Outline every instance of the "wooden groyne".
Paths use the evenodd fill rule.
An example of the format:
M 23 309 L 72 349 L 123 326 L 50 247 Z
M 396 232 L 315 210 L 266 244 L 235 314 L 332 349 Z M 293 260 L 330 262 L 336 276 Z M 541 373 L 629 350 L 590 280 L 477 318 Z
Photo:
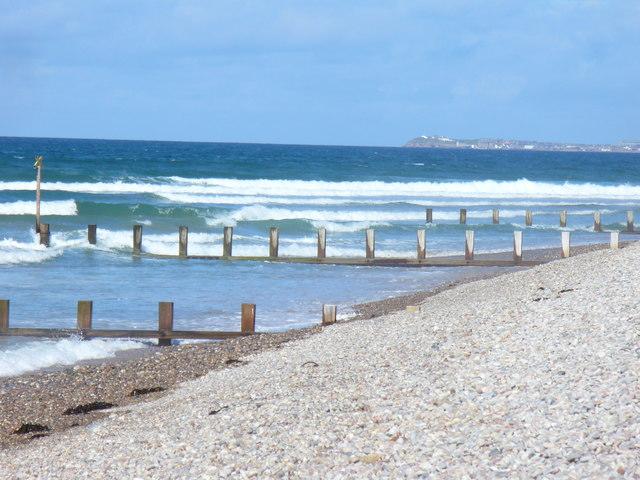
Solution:
M 143 225 L 133 225 L 132 250 L 134 255 L 147 257 L 210 260 L 245 261 L 264 261 L 290 263 L 377 266 L 433 267 L 458 266 L 533 266 L 541 262 L 525 259 L 523 247 L 523 230 L 513 231 L 513 254 L 511 259 L 477 258 L 475 252 L 476 235 L 474 230 L 465 230 L 463 256 L 435 257 L 428 255 L 426 229 L 418 229 L 416 235 L 416 256 L 412 258 L 382 257 L 376 256 L 375 230 L 370 228 L 364 231 L 364 248 L 362 257 L 328 257 L 326 252 L 327 246 L 327 233 L 325 227 L 317 230 L 317 255 L 313 257 L 291 256 L 280 256 L 279 245 L 279 228 L 270 227 L 268 234 L 268 256 L 243 256 L 233 255 L 233 227 L 228 226 L 223 228 L 222 255 L 189 255 L 189 228 L 181 225 L 178 229 L 178 247 L 175 255 L 147 253 L 143 251 Z M 627 227 L 625 231 L 611 231 L 610 248 L 618 248 L 620 233 L 631 234 L 637 233 L 634 226 L 634 211 L 628 211 L 626 217 Z M 560 249 L 562 257 L 568 257 L 570 246 L 570 232 L 562 231 L 560 237 Z M 50 224 L 41 223 L 40 228 L 40 244 L 50 246 Z M 87 225 L 87 241 L 94 246 L 97 242 L 97 224 Z M 593 216 L 594 220 L 593 232 L 602 233 L 602 214 L 596 211 Z M 532 226 L 534 222 L 533 211 L 525 210 L 525 226 Z M 559 221 L 560 226 L 566 228 L 569 213 L 565 210 L 560 212 Z M 500 213 L 498 209 L 492 209 L 492 223 L 497 226 L 500 222 Z M 467 223 L 467 209 L 460 209 L 459 221 L 462 226 Z M 426 208 L 426 223 L 433 222 L 433 209 Z
M 174 302 L 158 302 L 158 330 L 128 329 L 93 329 L 93 301 L 82 300 L 77 302 L 76 328 L 46 328 L 10 327 L 10 300 L 0 300 L 0 336 L 43 337 L 53 338 L 75 336 L 85 339 L 97 337 L 112 338 L 157 339 L 159 346 L 170 346 L 173 339 L 188 339 L 221 340 L 259 334 L 265 334 L 256 332 L 256 304 L 241 304 L 240 331 L 206 331 L 174 330 Z M 337 316 L 337 307 L 333 305 L 323 305 L 321 325 L 329 325 L 335 323 Z

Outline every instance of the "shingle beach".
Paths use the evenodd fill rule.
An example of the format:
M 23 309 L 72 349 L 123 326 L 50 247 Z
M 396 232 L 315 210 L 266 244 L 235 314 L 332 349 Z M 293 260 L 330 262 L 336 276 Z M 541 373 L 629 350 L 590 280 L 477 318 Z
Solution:
M 597 251 L 486 280 L 462 284 L 426 299 L 417 313 L 399 312 L 368 320 L 340 323 L 275 348 L 244 357 L 230 368 L 216 370 L 184 384 L 157 400 L 113 409 L 105 419 L 0 451 L 1 478 L 540 478 L 640 478 L 640 280 L 640 245 L 616 251 Z

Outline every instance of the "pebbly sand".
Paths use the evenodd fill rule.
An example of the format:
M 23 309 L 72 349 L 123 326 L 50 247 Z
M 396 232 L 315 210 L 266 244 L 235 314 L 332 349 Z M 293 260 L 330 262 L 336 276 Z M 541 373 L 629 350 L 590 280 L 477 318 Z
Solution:
M 6 478 L 97 478 L 290 477 L 437 476 L 452 477 L 639 476 L 640 409 L 637 396 L 640 370 L 638 280 L 640 246 L 632 246 L 619 251 L 594 252 L 491 279 L 464 284 L 408 301 L 426 300 L 418 313 L 397 312 L 362 321 L 218 343 L 170 347 L 139 359 L 79 367 L 3 380 L 0 384 L 0 419 L 4 443 L 49 433 L 11 434 L 23 423 L 39 423 L 55 430 L 78 424 L 75 428 L 0 451 L 0 475 Z M 116 403 L 116 409 L 85 415 L 60 415 L 66 408 L 94 401 Z M 131 397 L 133 389 L 165 387 L 203 375 L 171 391 Z M 385 307 L 369 307 L 365 317 L 385 312 Z M 151 398 L 151 402 L 132 405 L 138 398 Z

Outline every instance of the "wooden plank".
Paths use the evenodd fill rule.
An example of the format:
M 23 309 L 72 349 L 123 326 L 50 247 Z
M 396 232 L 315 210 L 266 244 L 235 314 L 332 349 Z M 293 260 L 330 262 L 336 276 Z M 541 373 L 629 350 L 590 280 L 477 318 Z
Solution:
M 9 300 L 0 300 L 0 332 L 7 332 L 9 328 L 9 320 L 10 304 Z
M 326 258 L 326 228 L 319 228 L 317 235 L 317 258 L 322 259 Z
M 465 233 L 465 260 L 470 261 L 474 259 L 474 230 L 467 230 Z
M 431 208 L 427 208 L 426 211 L 426 223 L 432 223 L 433 221 L 433 209 Z
M 159 302 L 158 329 L 160 333 L 158 340 L 158 346 L 171 346 L 171 339 L 166 337 L 173 331 L 174 313 L 174 306 L 173 302 Z
M 616 231 L 615 232 L 611 232 L 610 241 L 610 248 L 615 250 L 619 249 L 619 233 L 620 232 Z
M 459 223 L 462 224 L 466 224 L 467 220 L 467 209 L 460 209 L 459 216 Z
M 366 259 L 375 259 L 375 229 L 366 229 L 365 234 L 366 250 L 365 254 Z
M 40 245 L 44 245 L 45 247 L 49 247 L 50 245 L 50 226 L 49 224 L 41 223 L 40 225 L 39 240 Z
M 322 310 L 322 325 L 328 325 L 336 323 L 337 315 L 337 307 L 334 305 L 323 305 Z
M 601 219 L 601 213 L 600 211 L 596 211 L 595 213 L 594 211 L 594 231 L 597 232 L 602 232 Z
M 247 334 L 251 334 L 255 333 L 256 305 L 243 303 L 241 307 L 241 332 Z
M 565 210 L 564 210 L 560 212 L 560 226 L 561 228 L 565 228 L 567 225 L 568 212 Z
M 92 327 L 92 319 L 93 301 L 77 301 L 77 329 L 81 331 L 90 330 Z
M 93 224 L 89 224 L 87 228 L 87 239 L 89 244 L 92 245 L 96 245 L 97 241 L 97 225 Z
M 142 225 L 137 224 L 133 226 L 133 254 L 138 255 L 142 252 Z
M 533 225 L 533 214 L 531 210 L 526 210 L 525 215 L 525 224 L 528 228 L 529 227 Z
M 224 331 L 184 331 L 174 330 L 170 332 L 164 332 L 157 330 L 111 330 L 93 329 L 83 332 L 85 338 L 101 337 L 110 338 L 175 339 L 206 339 L 219 340 L 242 337 L 252 335 L 248 333 Z M 4 332 L 0 331 L 0 336 L 51 337 L 63 337 L 77 335 L 79 330 L 73 329 L 22 328 L 10 328 Z
M 277 227 L 271 227 L 269 234 L 269 256 L 272 258 L 278 258 L 279 248 L 279 231 Z
M 493 209 L 492 216 L 492 221 L 494 225 L 500 223 L 499 218 L 499 209 Z
M 627 232 L 634 232 L 634 213 L 632 210 L 628 210 L 626 215 L 627 221 Z
M 179 251 L 178 255 L 181 257 L 187 257 L 188 253 L 188 227 L 184 226 L 179 226 Z
M 562 258 L 568 258 L 570 255 L 570 240 L 571 234 L 572 233 L 564 231 L 566 232 L 561 232 L 562 254 Z
M 228 226 L 223 228 L 223 257 L 227 258 L 232 256 L 233 231 L 233 227 Z
M 36 221 L 36 233 L 39 234 L 41 230 L 40 231 L 41 221 L 41 189 L 42 169 L 42 165 L 44 158 L 42 155 L 36 155 L 35 160 L 34 166 L 36 169 L 36 209 L 35 213 Z
M 523 235 L 523 231 L 514 231 L 514 243 L 513 256 L 514 262 L 518 263 L 522 262 L 523 255 L 522 253 Z
M 417 232 L 417 259 L 422 260 L 426 258 L 426 229 L 419 229 Z

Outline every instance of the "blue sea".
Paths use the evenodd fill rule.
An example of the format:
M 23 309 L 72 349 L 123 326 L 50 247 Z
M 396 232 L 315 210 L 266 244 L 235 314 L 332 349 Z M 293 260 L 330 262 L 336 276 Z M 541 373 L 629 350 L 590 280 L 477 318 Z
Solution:
M 640 156 L 636 154 L 527 152 L 357 147 L 21 138 L 0 138 L 0 298 L 11 300 L 11 326 L 73 327 L 77 300 L 94 300 L 94 326 L 101 328 L 156 328 L 158 301 L 175 302 L 175 329 L 238 329 L 241 302 L 257 303 L 257 329 L 266 332 L 300 327 L 319 322 L 322 303 L 338 304 L 341 315 L 349 315 L 352 304 L 430 288 L 467 273 L 470 269 L 362 267 L 135 258 L 131 253 L 133 223 L 144 225 L 143 251 L 154 253 L 177 254 L 177 226 L 189 226 L 189 254 L 221 255 L 223 226 L 234 226 L 234 255 L 268 255 L 268 227 L 280 227 L 280 255 L 316 255 L 316 229 L 326 227 L 328 256 L 364 256 L 364 229 L 376 228 L 376 256 L 415 256 L 416 229 L 426 227 L 428 255 L 462 254 L 465 230 L 471 225 L 476 232 L 476 252 L 510 251 L 515 228 L 524 230 L 525 257 L 528 248 L 560 247 L 559 211 L 567 209 L 574 245 L 608 241 L 608 233 L 593 233 L 593 211 L 601 210 L 604 230 L 622 230 L 627 210 L 637 209 L 640 196 Z M 104 340 L 87 342 L 75 340 L 37 341 L 0 338 L 0 375 L 12 375 L 55 364 L 111 355 L 117 350 L 140 347 L 140 342 Z M 43 221 L 51 225 L 51 248 L 39 247 L 34 230 L 35 192 L 33 157 L 44 154 Z M 86 240 L 86 224 L 98 224 L 98 245 L 90 247 Z M 458 225 L 458 209 L 468 208 L 468 226 Z M 534 227 L 524 228 L 524 210 L 534 211 Z M 501 225 L 491 225 L 491 209 L 500 208 Z M 434 223 L 425 225 L 426 207 L 434 209 Z

